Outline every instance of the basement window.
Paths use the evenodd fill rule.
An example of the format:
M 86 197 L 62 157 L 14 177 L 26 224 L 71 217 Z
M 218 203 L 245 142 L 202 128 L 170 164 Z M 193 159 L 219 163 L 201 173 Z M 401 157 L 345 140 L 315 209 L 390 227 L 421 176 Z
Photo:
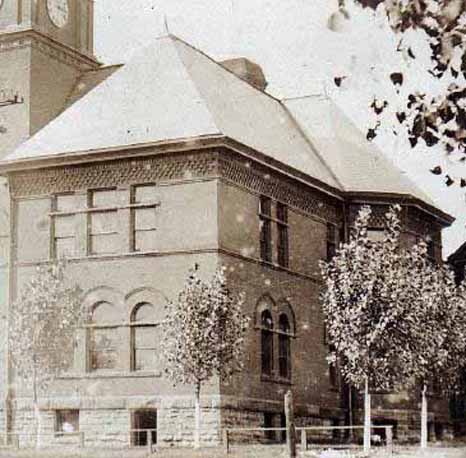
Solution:
M 55 432 L 57 433 L 70 434 L 79 432 L 79 410 L 56 410 Z

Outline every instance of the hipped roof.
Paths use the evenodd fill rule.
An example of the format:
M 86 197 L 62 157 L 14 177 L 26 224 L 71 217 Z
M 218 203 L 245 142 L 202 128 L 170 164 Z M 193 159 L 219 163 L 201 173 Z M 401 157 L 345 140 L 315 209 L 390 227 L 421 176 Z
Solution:
M 200 51 L 176 37 L 169 35 L 155 40 L 120 68 L 112 68 L 104 78 L 95 78 L 96 86 L 13 152 L 0 165 L 5 170 L 14 165 L 16 170 L 23 163 L 44 159 L 66 159 L 85 154 L 87 158 L 109 150 L 127 150 L 136 153 L 139 146 L 207 138 L 226 138 L 252 149 L 271 159 L 324 184 L 326 188 L 347 193 L 370 193 L 403 195 L 424 202 L 430 207 L 435 206 L 429 198 L 373 145 L 368 143 L 364 136 L 332 101 L 325 97 L 308 97 L 280 101 L 254 87 Z

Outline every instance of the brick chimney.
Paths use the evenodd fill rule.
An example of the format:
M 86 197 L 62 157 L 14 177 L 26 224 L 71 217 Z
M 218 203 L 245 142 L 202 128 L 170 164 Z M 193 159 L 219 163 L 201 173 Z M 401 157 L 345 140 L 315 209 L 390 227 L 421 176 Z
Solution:
M 264 91 L 267 85 L 266 79 L 261 67 L 244 57 L 229 59 L 221 62 L 220 61 L 221 65 L 235 74 L 239 77 L 258 89 Z

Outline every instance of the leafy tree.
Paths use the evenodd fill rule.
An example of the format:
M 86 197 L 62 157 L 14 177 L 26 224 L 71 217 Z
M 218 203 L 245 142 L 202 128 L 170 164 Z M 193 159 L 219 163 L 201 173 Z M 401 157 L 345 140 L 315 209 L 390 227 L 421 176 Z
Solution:
M 349 243 L 343 245 L 330 263 L 323 263 L 322 267 L 325 285 L 322 297 L 329 338 L 335 349 L 328 359 L 332 362 L 339 358 L 343 378 L 357 387 L 365 386 L 365 447 L 369 447 L 370 433 L 370 402 L 369 387 L 386 390 L 406 389 L 422 386 L 421 429 L 421 445 L 425 448 L 427 440 L 427 386 L 435 379 L 446 390 L 455 388 L 459 379 L 461 363 L 466 347 L 466 339 L 464 333 L 466 318 L 465 287 L 456 288 L 453 272 L 443 265 L 439 265 L 428 258 L 426 241 L 422 240 L 407 250 L 402 247 L 400 237 L 399 207 L 393 207 L 386 215 L 385 237 L 379 242 L 369 241 L 366 233 L 371 209 L 363 207 L 358 217 Z
M 249 320 L 243 313 L 243 298 L 234 296 L 228 288 L 223 268 L 219 268 L 210 281 L 204 281 L 199 278 L 195 271 L 191 272 L 183 289 L 178 296 L 178 300 L 168 306 L 165 328 L 164 351 L 167 376 L 176 384 L 193 384 L 195 388 L 195 448 L 200 447 L 200 425 L 201 421 L 200 394 L 202 384 L 215 376 L 225 379 L 242 369 L 243 344 Z
M 417 81 L 421 72 L 425 73 L 433 83 L 423 88 L 402 90 L 409 77 L 401 67 L 386 75 L 387 80 L 394 86 L 393 100 L 381 100 L 376 96 L 371 106 L 378 119 L 376 126 L 368 130 L 368 140 L 375 139 L 382 114 L 389 104 L 397 103 L 399 109 L 392 111 L 394 118 L 389 122 L 396 136 L 402 129 L 406 132 L 412 148 L 421 143 L 429 148 L 439 144 L 447 154 L 460 153 L 460 161 L 466 161 L 466 0 L 339 0 L 339 16 L 349 20 L 348 8 L 352 3 L 365 8 L 378 9 L 385 13 L 388 24 L 397 38 L 396 51 L 400 53 L 407 65 L 415 64 Z M 429 53 L 428 60 L 419 57 L 423 50 L 416 51 L 416 45 L 420 41 L 428 46 Z M 432 169 L 432 173 L 440 175 L 445 172 L 438 166 Z M 446 174 L 446 186 L 451 186 L 455 181 Z M 461 187 L 466 187 L 466 178 L 458 181 Z M 336 75 L 335 82 L 341 82 L 341 75 Z
M 50 384 L 59 373 L 69 368 L 73 360 L 75 337 L 75 329 L 83 321 L 83 315 L 81 307 L 81 289 L 76 285 L 71 285 L 66 277 L 65 263 L 60 261 L 55 263 L 39 266 L 34 276 L 24 285 L 18 298 L 12 306 L 9 324 L 9 345 L 12 362 L 17 376 L 22 382 L 31 386 L 33 404 L 36 422 L 36 445 L 39 445 L 41 431 L 40 414 L 38 402 L 38 396 L 47 389 Z
M 401 268 L 399 249 L 400 241 L 399 220 L 397 214 L 400 207 L 393 207 L 386 215 L 387 224 L 383 241 L 371 241 L 367 229 L 371 212 L 370 207 L 363 207 L 360 211 L 349 242 L 341 246 L 336 255 L 329 263 L 323 262 L 321 266 L 324 280 L 324 289 L 322 295 L 322 305 L 328 331 L 329 340 L 334 349 L 329 358 L 330 363 L 334 363 L 338 357 L 342 375 L 347 382 L 360 389 L 364 388 L 365 407 L 364 434 L 364 444 L 366 451 L 370 445 L 370 389 L 389 389 L 404 384 L 412 374 L 408 371 L 412 367 L 408 324 L 405 319 L 409 309 L 409 299 L 406 294 L 406 273 Z
M 413 349 L 414 356 L 411 361 L 413 374 L 412 383 L 421 384 L 421 447 L 426 448 L 428 435 L 427 426 L 428 413 L 427 392 L 427 386 L 433 384 L 444 393 L 450 393 L 458 389 L 461 381 L 463 361 L 466 348 L 466 337 L 464 331 L 466 324 L 466 298 L 464 285 L 456 286 L 453 272 L 447 266 L 431 262 L 427 257 L 427 245 L 422 241 L 405 254 L 410 273 L 412 298 L 411 306 L 412 311 L 410 318 L 411 334 L 416 344 Z

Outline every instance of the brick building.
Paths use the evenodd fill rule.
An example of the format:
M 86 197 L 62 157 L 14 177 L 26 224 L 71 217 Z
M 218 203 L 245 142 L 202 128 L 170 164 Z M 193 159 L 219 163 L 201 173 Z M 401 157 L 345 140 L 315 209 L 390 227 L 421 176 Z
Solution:
M 320 95 L 279 101 L 265 92 L 266 81 L 260 67 L 242 58 L 219 63 L 172 35 L 158 39 L 123 66 L 101 67 L 92 56 L 92 2 L 5 0 L 0 8 L 0 63 L 2 84 L 20 97 L 3 96 L 0 117 L 3 128 L 0 169 L 9 185 L 3 193 L 3 275 L 7 293 L 2 304 L 3 316 L 37 265 L 65 255 L 69 260 L 69 272 L 85 292 L 82 305 L 92 313 L 92 322 L 78 332 L 74 363 L 40 398 L 44 430 L 53 433 L 67 426 L 89 435 L 103 427 L 99 440 L 114 442 L 116 433 L 123 435 L 132 427 L 157 426 L 157 440 L 165 443 L 191 441 L 193 423 L 192 386 L 174 388 L 163 376 L 157 353 L 166 300 L 175 298 L 192 266 L 198 264 L 202 275 L 210 276 L 219 264 L 227 266 L 231 288 L 245 292 L 247 312 L 253 320 L 247 339 L 245 371 L 228 383 L 213 379 L 203 390 L 205 440 L 216 441 L 222 425 L 269 426 L 282 424 L 283 394 L 290 388 L 294 393 L 297 417 L 305 424 L 338 424 L 345 421 L 348 401 L 335 370 L 326 364 L 327 347 L 319 302 L 319 260 L 332 256 L 338 243 L 345 238 L 361 204 L 373 205 L 371 234 L 376 238 L 382 229 L 382 215 L 393 201 L 403 205 L 403 238 L 408 245 L 420 237 L 429 237 L 431 254 L 441 259 L 441 232 L 453 219 L 441 211 L 365 138 L 329 99 Z M 2 428 L 7 432 L 27 432 L 32 426 L 30 389 L 15 378 L 8 364 L 8 351 L 5 343 L 0 383 Z M 419 411 L 413 399 L 399 394 L 374 396 L 374 421 L 396 422 L 400 436 L 418 428 Z M 441 399 L 431 401 L 432 422 L 443 425 L 448 422 L 446 403 Z

